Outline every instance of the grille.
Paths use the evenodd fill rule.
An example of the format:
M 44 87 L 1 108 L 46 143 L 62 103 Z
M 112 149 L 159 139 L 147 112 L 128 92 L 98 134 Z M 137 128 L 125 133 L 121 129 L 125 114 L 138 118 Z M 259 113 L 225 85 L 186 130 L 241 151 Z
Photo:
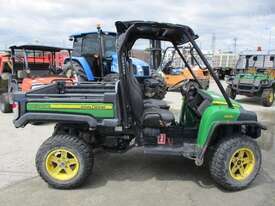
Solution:
M 252 89 L 252 86 L 242 85 L 241 86 L 240 84 L 239 89 L 244 90 L 248 90 Z

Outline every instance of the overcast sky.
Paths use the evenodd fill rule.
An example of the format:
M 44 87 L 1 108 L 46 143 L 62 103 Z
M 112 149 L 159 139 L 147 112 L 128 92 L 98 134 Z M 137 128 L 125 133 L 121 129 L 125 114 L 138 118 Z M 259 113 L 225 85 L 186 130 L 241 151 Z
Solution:
M 48 44 L 66 46 L 70 45 L 68 39 L 68 35 L 78 32 L 91 31 L 95 30 L 96 24 L 101 23 L 104 30 L 108 30 L 115 31 L 114 22 L 117 20 L 150 20 L 183 24 L 191 26 L 200 37 L 199 42 L 203 49 L 211 49 L 211 40 L 214 33 L 216 40 L 216 49 L 233 50 L 233 39 L 237 37 L 237 47 L 239 51 L 246 49 L 254 49 L 258 46 L 268 50 L 269 35 L 271 34 L 271 48 L 275 50 L 275 0 L 205 0 L 159 0 L 155 1 L 151 0 L 103 0 L 0 0 L 0 49 L 6 48 L 12 44 L 29 43 L 33 43 L 38 42 L 42 44 Z

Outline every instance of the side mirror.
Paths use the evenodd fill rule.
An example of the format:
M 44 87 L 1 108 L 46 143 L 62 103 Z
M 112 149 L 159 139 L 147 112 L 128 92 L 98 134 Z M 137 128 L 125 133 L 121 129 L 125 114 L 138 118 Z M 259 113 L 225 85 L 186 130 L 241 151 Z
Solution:
M 253 59 L 253 61 L 257 61 L 258 57 L 257 59 L 257 56 L 254 56 Z

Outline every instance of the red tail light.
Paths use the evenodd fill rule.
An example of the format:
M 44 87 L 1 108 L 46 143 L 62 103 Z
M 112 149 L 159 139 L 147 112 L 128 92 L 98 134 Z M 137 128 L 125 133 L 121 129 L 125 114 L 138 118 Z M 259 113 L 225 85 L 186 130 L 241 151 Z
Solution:
M 14 115 L 14 119 L 17 119 L 19 116 L 19 106 L 18 102 L 13 102 L 11 106 L 12 106 L 12 108 Z

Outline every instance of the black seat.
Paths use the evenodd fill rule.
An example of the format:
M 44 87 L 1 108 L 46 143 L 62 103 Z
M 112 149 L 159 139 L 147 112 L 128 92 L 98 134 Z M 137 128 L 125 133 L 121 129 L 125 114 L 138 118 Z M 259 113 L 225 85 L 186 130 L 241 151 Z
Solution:
M 143 102 L 145 108 L 155 107 L 158 108 L 165 109 L 169 109 L 169 105 L 167 105 L 167 103 L 165 101 L 151 98 L 147 98 L 149 99 L 144 99 Z M 133 73 L 133 67 L 131 59 L 129 59 L 130 73 L 134 74 Z M 135 83 L 134 84 L 136 85 L 136 89 L 138 85 L 139 88 L 140 86 L 138 81 L 135 77 L 134 79 Z M 143 92 L 140 88 L 135 92 L 139 92 L 140 93 L 138 94 L 143 96 Z
M 171 125 L 174 121 L 174 115 L 168 110 L 158 108 L 154 108 L 148 108 L 144 110 L 143 116 L 142 118 L 143 126 L 150 127 L 165 127 Z
M 153 106 L 149 106 L 149 102 L 145 108 L 144 103 L 143 94 L 141 89 L 139 83 L 134 75 L 130 72 L 131 74 L 126 76 L 127 86 L 127 91 L 131 108 L 131 111 L 136 120 L 141 126 L 148 127 L 163 127 L 168 126 L 174 121 L 174 117 L 172 113 L 170 111 Z M 131 68 L 131 63 L 129 60 L 129 65 Z

